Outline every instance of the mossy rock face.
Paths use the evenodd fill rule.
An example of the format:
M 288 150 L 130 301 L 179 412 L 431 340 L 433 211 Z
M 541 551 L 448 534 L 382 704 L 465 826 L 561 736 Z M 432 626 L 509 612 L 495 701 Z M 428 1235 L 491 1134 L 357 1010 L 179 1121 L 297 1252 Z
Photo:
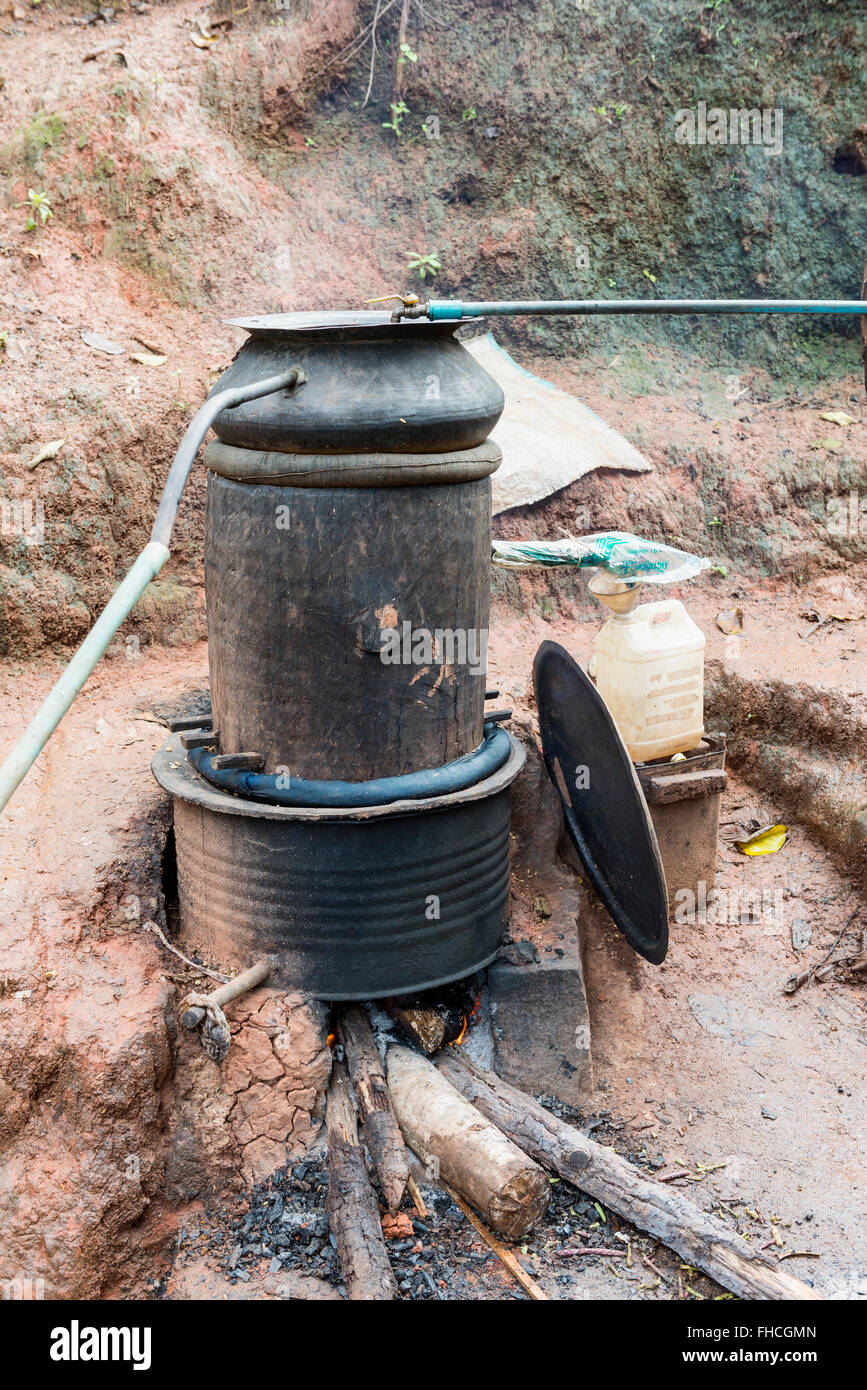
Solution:
M 841 0 L 748 0 L 700 4 L 677 0 L 538 0 L 533 4 L 448 5 L 448 42 L 430 25 L 409 36 L 419 61 L 407 66 L 401 135 L 388 130 L 391 73 L 387 46 L 375 70 L 370 104 L 361 107 L 369 76 L 369 53 L 364 52 L 305 115 L 310 144 L 274 136 L 274 110 L 263 112 L 264 95 L 279 87 L 279 44 L 251 39 L 238 72 L 230 53 L 213 52 L 203 73 L 201 100 L 268 173 L 291 189 L 317 178 L 326 208 L 334 188 L 352 198 L 366 187 L 355 212 L 367 236 L 403 238 L 407 214 L 443 262 L 434 292 L 467 297 L 723 296 L 856 298 L 860 289 L 867 183 L 860 157 L 867 100 L 867 16 Z M 541 349 L 577 353 L 591 346 L 624 351 L 638 391 L 648 387 L 636 349 L 645 343 L 671 343 L 728 369 L 743 356 L 783 378 L 815 382 L 858 360 L 840 336 L 855 337 L 857 324 L 765 317 L 745 319 L 518 320 L 501 324 L 502 337 Z M 726 123 L 726 144 L 679 142 L 684 111 L 697 113 L 758 112 Z M 298 112 L 289 105 L 283 135 L 297 134 Z M 360 22 L 373 20 L 373 0 L 360 7 Z
M 23 231 L 28 188 L 52 199 L 46 236 L 70 228 L 87 255 L 121 263 L 176 305 L 194 306 L 205 322 L 248 305 L 260 309 L 355 303 L 388 287 L 463 298 L 719 296 L 856 297 L 865 260 L 867 16 L 846 0 L 443 0 L 428 20 L 412 5 L 400 136 L 389 121 L 398 5 L 382 16 L 369 103 L 370 47 L 343 53 L 376 12 L 376 0 L 333 0 L 328 6 L 256 7 L 236 19 L 231 41 L 191 58 L 196 74 L 179 95 L 107 58 L 47 87 L 0 135 L 0 174 L 11 224 Z M 2 420 L 4 491 L 20 477 L 20 457 L 44 439 L 75 433 L 63 455 L 35 476 L 50 523 L 41 549 L 3 537 L 0 651 L 20 653 L 80 637 L 83 618 L 95 616 L 142 545 L 168 462 L 214 361 L 206 327 L 178 394 L 146 409 L 85 374 L 54 392 L 48 353 L 33 370 L 36 395 Z M 867 490 L 854 433 L 835 454 L 771 449 L 752 491 L 736 448 L 706 448 L 683 427 L 677 442 L 662 428 L 626 418 L 619 424 L 659 465 L 658 482 L 587 478 L 550 503 L 547 515 L 565 530 L 588 529 L 575 509 L 588 506 L 593 529 L 630 528 L 755 572 L 799 577 L 866 557 L 867 525 L 836 533 L 830 509 Z M 617 402 L 669 394 L 702 420 L 734 421 L 730 379 L 744 377 L 751 400 L 806 399 L 814 382 L 835 383 L 859 364 L 856 320 L 758 318 L 588 318 L 498 320 L 496 335 L 525 362 L 531 353 L 570 359 L 575 393 L 589 376 Z M 156 588 L 124 631 L 173 642 L 205 631 L 200 593 L 202 488 L 192 479 L 172 547 L 183 593 Z M 782 142 L 717 144 L 678 142 L 682 112 L 706 109 L 782 112 Z M 559 616 L 582 604 L 583 580 L 566 574 L 531 595 L 536 612 Z M 438 255 L 443 269 L 422 281 L 406 268 L 410 252 Z M 0 373 L 15 371 L 16 330 L 4 320 Z M 497 577 L 505 601 L 523 602 L 519 580 Z M 79 594 L 80 609 L 50 575 Z
M 333 33 L 300 12 L 255 11 L 230 45 L 217 45 L 202 63 L 198 95 L 203 112 L 271 179 L 310 203 L 310 234 L 326 236 L 336 220 L 350 220 L 376 245 L 388 280 L 405 267 L 406 226 L 418 227 L 419 252 L 437 251 L 443 269 L 418 287 L 466 297 L 766 296 L 855 298 L 860 290 L 867 202 L 867 15 L 845 0 L 538 0 L 528 5 L 445 3 L 447 38 L 412 7 L 410 45 L 418 59 L 405 65 L 401 135 L 389 129 L 393 60 L 391 18 L 382 21 L 369 103 L 370 52 L 332 62 L 344 40 L 374 18 L 374 0 L 364 0 L 353 17 L 343 5 Z M 95 89 L 64 109 L 39 109 L 4 150 L 4 167 L 43 181 L 57 215 L 86 224 L 96 203 L 112 229 L 104 252 L 150 274 L 170 296 L 205 309 L 211 291 L 200 261 L 216 226 L 208 188 L 225 170 L 217 159 L 203 169 L 176 144 L 142 140 L 135 132 L 160 125 L 160 105 L 146 82 L 107 70 Z M 700 320 L 672 318 L 503 321 L 501 336 L 528 347 L 579 355 L 589 349 L 622 354 L 622 385 L 638 393 L 653 388 L 653 372 L 639 349 L 647 344 L 678 346 L 723 375 L 743 360 L 764 365 L 776 380 L 818 382 L 857 362 L 856 322 L 750 316 Z M 220 192 L 233 217 L 245 215 L 230 177 Z M 681 141 L 686 113 L 693 117 L 695 144 Z
M 66 138 L 66 118 L 60 113 L 40 109 L 20 135 L 21 151 L 25 160 L 33 169 L 42 172 L 44 165 L 44 156 L 46 151 L 57 151 Z

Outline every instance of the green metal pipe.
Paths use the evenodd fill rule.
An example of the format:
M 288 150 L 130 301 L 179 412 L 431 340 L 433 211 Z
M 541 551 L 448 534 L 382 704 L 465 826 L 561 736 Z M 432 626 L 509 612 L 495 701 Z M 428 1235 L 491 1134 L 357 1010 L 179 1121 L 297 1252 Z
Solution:
M 401 316 L 415 317 L 425 314 L 433 321 L 452 320 L 485 316 L 572 314 L 577 315 L 686 314 L 743 314 L 760 313 L 783 314 L 844 314 L 867 315 L 867 301 L 859 300 L 690 299 L 604 300 L 548 300 L 467 302 L 463 301 L 432 300 L 426 305 L 417 306 L 420 313 L 409 312 Z

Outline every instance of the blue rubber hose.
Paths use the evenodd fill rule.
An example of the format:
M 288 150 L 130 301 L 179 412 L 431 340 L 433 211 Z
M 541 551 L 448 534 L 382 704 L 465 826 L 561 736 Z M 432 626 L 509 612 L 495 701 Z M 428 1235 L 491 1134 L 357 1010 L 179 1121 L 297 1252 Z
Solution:
M 402 775 L 355 782 L 295 778 L 282 773 L 263 773 L 213 768 L 213 755 L 203 748 L 191 749 L 186 752 L 190 763 L 203 778 L 221 791 L 285 807 L 309 807 L 343 809 L 379 806 L 402 800 L 423 800 L 464 790 L 482 781 L 503 766 L 510 755 L 511 742 L 507 733 L 495 723 L 485 722 L 483 742 L 476 750 L 440 767 Z

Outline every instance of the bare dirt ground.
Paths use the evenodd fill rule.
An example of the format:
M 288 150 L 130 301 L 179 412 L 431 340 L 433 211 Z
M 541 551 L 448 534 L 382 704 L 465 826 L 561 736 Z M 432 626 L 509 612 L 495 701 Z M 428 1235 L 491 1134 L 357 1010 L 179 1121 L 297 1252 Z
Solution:
M 692 1172 L 683 1182 L 702 1205 L 722 1211 L 736 1227 L 764 1245 L 778 1229 L 783 1251 L 812 1251 L 791 1261 L 799 1274 L 837 1298 L 867 1295 L 863 1171 L 865 1120 L 863 1090 L 867 1058 L 867 1002 L 862 981 L 844 975 L 786 996 L 782 986 L 791 975 L 821 961 L 841 933 L 850 951 L 859 949 L 864 930 L 863 889 L 761 785 L 731 774 L 720 821 L 787 822 L 793 827 L 790 842 L 776 856 L 748 859 L 725 840 L 733 832 L 722 826 L 716 886 L 727 894 L 717 922 L 672 924 L 669 955 L 663 967 L 652 967 L 634 954 L 598 908 L 587 923 L 585 965 L 597 1086 L 606 1106 L 624 1121 L 632 1149 Z M 854 624 L 842 624 L 827 637 L 820 666 L 799 656 L 811 624 L 799 617 L 804 601 L 773 586 L 737 583 L 747 618 L 736 665 L 743 680 L 803 682 L 817 707 L 825 691 L 847 692 L 864 711 L 865 645 Z M 530 707 L 532 655 L 543 639 L 559 641 L 585 666 L 600 616 L 594 608 L 581 620 L 545 619 L 532 610 L 539 580 L 525 577 L 528 612 L 494 621 L 489 679 L 518 705 Z M 714 624 L 717 611 L 730 606 L 728 579 L 716 599 L 701 580 L 681 594 L 707 636 L 709 661 L 724 665 L 726 639 Z M 608 1273 L 606 1296 L 625 1295 L 624 1274 L 619 1268 Z M 812 938 L 806 950 L 793 950 L 791 928 L 796 924 Z M 760 896 L 759 920 L 746 904 Z M 742 757 L 744 741 L 734 738 L 734 751 Z
M 521 364 L 577 394 L 646 452 L 656 471 L 644 476 L 594 474 L 537 509 L 496 519 L 498 535 L 553 535 L 612 526 L 661 537 L 713 557 L 718 572 L 679 592 L 708 636 L 710 709 L 725 717 L 734 767 L 722 819 L 786 820 L 793 838 L 776 857 L 751 861 L 722 845 L 718 881 L 727 890 L 760 884 L 775 907 L 768 919 L 674 926 L 669 960 L 658 971 L 637 959 L 601 917 L 588 918 L 586 964 L 598 1092 L 583 1117 L 603 1139 L 642 1163 L 687 1169 L 689 1194 L 835 1298 L 867 1294 L 864 1176 L 865 982 L 842 973 L 785 996 L 786 977 L 819 961 L 848 923 L 840 948 L 861 938 L 864 858 L 853 826 L 867 801 L 863 783 L 867 631 L 862 499 L 867 473 L 863 384 L 853 375 L 804 390 L 775 387 L 760 370 L 737 364 L 707 365 L 667 350 L 634 353 L 625 332 L 622 350 L 604 358 L 520 354 Z M 89 28 L 12 2 L 0 5 L 0 73 L 7 198 L 0 212 L 0 466 L 5 498 L 45 505 L 46 544 L 4 536 L 0 620 L 0 744 L 9 746 L 144 541 L 169 458 L 192 412 L 244 336 L 220 321 L 232 312 L 348 303 L 398 287 L 415 228 L 411 208 L 386 242 L 366 230 L 375 187 L 322 186 L 329 159 L 295 130 L 292 148 L 312 169 L 299 168 L 291 191 L 268 178 L 235 131 L 214 119 L 199 97 L 208 57 L 189 42 L 197 4 L 161 6 Z M 206 683 L 201 564 L 203 481 L 200 468 L 184 500 L 173 563 L 92 679 L 0 823 L 1 1137 L 10 1147 L 0 1192 L 16 1219 L 3 1276 L 45 1271 L 59 1296 L 164 1292 L 176 1241 L 183 1252 L 167 1296 L 238 1295 L 239 1281 L 185 1272 L 202 1254 L 204 1220 L 226 1230 L 225 1195 L 196 1191 L 171 1076 L 174 1000 L 185 979 L 141 923 L 160 910 L 160 852 L 168 815 L 148 772 L 161 732 L 154 711 Z M 617 1223 L 558 1195 L 558 1209 L 523 1253 L 544 1286 L 563 1297 L 715 1297 L 720 1292 L 635 1236 L 632 1259 L 571 1260 L 555 1253 L 587 1232 L 609 1245 Z M 533 715 L 530 675 L 537 643 L 553 637 L 585 663 L 601 616 L 572 576 L 498 576 L 490 675 L 517 710 Z M 512 1297 L 515 1288 L 445 1208 L 433 1296 Z M 26 189 L 49 172 L 56 217 L 38 234 L 24 232 Z M 487 236 L 490 273 L 515 257 L 520 222 Z M 315 64 L 353 31 L 350 9 L 331 4 L 324 52 L 304 57 Z M 734 647 L 715 626 L 718 612 L 739 605 L 745 626 Z M 117 340 L 124 352 L 110 356 L 82 342 L 83 329 Z M 252 1292 L 267 1293 L 269 1257 L 253 1256 Z M 292 108 L 292 96 L 273 88 L 262 95 L 265 112 Z M 28 468 L 44 442 L 64 439 L 57 457 Z M 801 754 L 816 761 L 797 780 L 789 767 Z M 790 934 L 795 920 L 810 944 L 795 953 Z M 61 110 L 65 134 L 35 117 Z M 851 425 L 822 421 L 828 410 L 848 412 Z M 166 363 L 133 360 L 158 348 Z
M 836 1298 L 864 1295 L 867 1264 L 863 1218 L 864 1084 L 867 1032 L 863 983 L 841 974 L 787 997 L 781 987 L 790 974 L 820 960 L 849 922 L 841 947 L 856 948 L 866 924 L 856 916 L 861 893 L 806 831 L 793 822 L 791 842 L 775 857 L 749 860 L 722 843 L 717 884 L 729 891 L 762 886 L 767 911 L 758 919 L 674 925 L 669 959 L 659 970 L 637 959 L 598 911 L 584 924 L 597 1094 L 581 1120 L 600 1123 L 597 1135 L 643 1164 L 690 1174 L 675 1181 L 744 1234 L 788 1257 L 800 1274 Z M 136 885 L 129 872 L 141 839 L 136 823 L 155 800 L 147 763 L 161 736 L 152 715 L 171 691 L 200 690 L 207 678 L 206 651 L 202 645 L 184 650 L 149 647 L 133 661 L 120 654 L 102 666 L 48 748 L 26 795 L 19 794 L 0 830 L 4 861 L 3 918 L 8 927 L 2 968 L 27 995 L 1 1004 L 8 1036 L 36 1008 L 58 1025 L 127 999 L 133 969 L 136 1021 L 149 991 L 171 988 L 172 963 L 136 921 L 106 933 Z M 524 1258 L 550 1292 L 561 1297 L 673 1297 L 715 1297 L 720 1292 L 632 1231 L 633 1259 L 570 1260 L 555 1253 L 574 1244 L 577 1229 L 608 1245 L 618 1223 L 575 1212 L 571 1199 L 528 1241 Z M 585 660 L 595 623 L 557 622 L 501 612 L 493 627 L 491 675 L 519 709 L 529 709 L 528 682 L 533 653 L 541 638 L 553 637 Z M 484 1248 L 446 1213 L 442 1232 L 423 1235 L 429 1250 L 438 1254 L 441 1297 L 510 1297 L 513 1291 L 496 1263 L 480 1263 Z M 802 642 L 798 603 L 750 590 L 748 630 L 753 671 L 763 671 L 770 643 Z M 226 1227 L 222 1207 L 206 1219 L 200 1201 L 168 1212 L 155 1193 L 153 1231 L 136 1230 L 137 1267 L 162 1290 L 168 1270 L 158 1250 L 174 1220 L 185 1228 Z M 238 1296 L 219 1262 L 202 1270 L 196 1261 L 204 1238 L 185 1239 L 169 1297 L 197 1286 L 212 1296 Z M 5 665 L 1 687 L 13 734 L 50 680 L 50 670 Z M 792 820 L 785 808 L 733 776 L 722 819 Z M 836 659 L 855 689 L 864 673 L 863 650 L 848 650 L 850 624 L 828 634 L 827 680 L 838 683 Z M 715 606 L 696 584 L 690 599 L 716 653 L 721 640 L 710 615 Z M 792 950 L 791 927 L 796 919 L 812 940 L 800 954 Z M 292 1296 L 324 1296 L 316 1284 L 301 1285 Z M 252 1263 L 267 1273 L 270 1257 Z

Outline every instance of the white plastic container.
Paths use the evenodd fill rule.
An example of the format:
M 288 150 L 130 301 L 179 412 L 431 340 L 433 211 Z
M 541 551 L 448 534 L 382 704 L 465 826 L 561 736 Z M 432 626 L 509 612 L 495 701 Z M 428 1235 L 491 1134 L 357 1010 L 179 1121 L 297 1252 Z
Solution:
M 617 724 L 633 761 L 647 761 L 694 749 L 704 736 L 703 703 L 705 637 L 678 600 L 669 599 L 637 606 L 630 612 L 617 613 L 604 624 L 595 641 L 595 672 L 597 686 Z M 596 593 L 605 602 L 604 593 Z

